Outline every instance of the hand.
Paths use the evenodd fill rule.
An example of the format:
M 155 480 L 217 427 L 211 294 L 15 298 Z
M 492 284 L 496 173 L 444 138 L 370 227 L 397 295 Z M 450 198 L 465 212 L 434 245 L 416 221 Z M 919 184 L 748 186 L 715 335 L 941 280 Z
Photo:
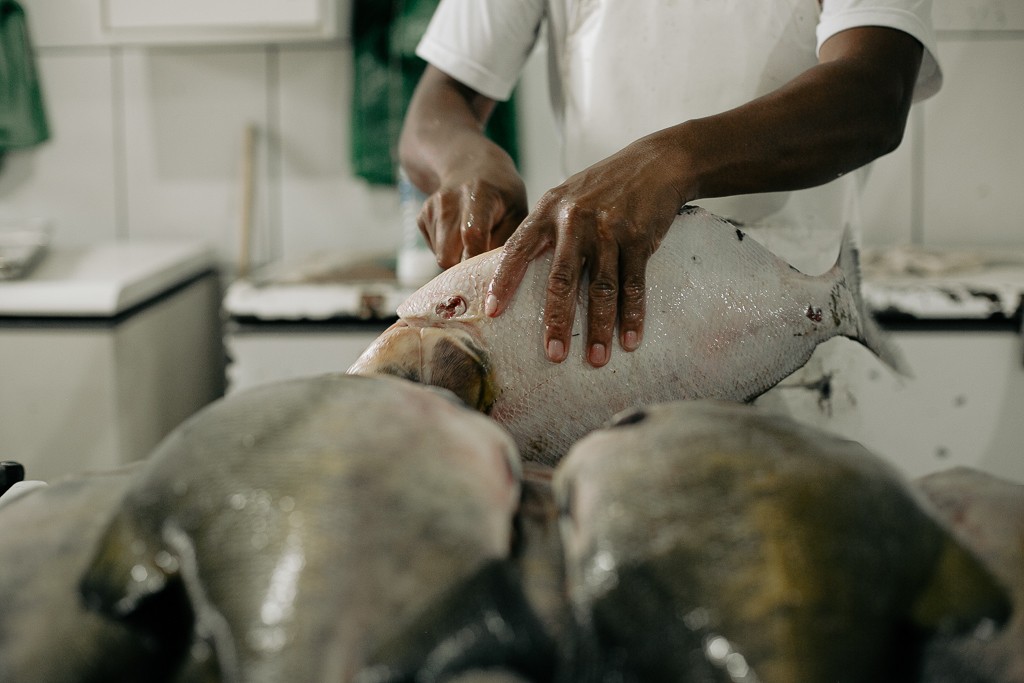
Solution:
M 477 173 L 470 169 L 458 178 L 446 180 L 425 202 L 417 219 L 419 228 L 436 256 L 439 267 L 448 268 L 463 260 L 502 246 L 527 214 L 527 202 L 525 186 L 520 176 L 501 167 L 492 166 Z
M 557 363 L 567 358 L 581 279 L 584 271 L 589 278 L 587 320 L 586 357 L 591 366 L 600 367 L 608 362 L 615 326 L 618 321 L 621 347 L 632 352 L 642 342 L 645 305 L 647 261 L 658 247 L 680 208 L 690 199 L 665 180 L 679 163 L 669 159 L 670 150 L 653 135 L 635 142 L 614 155 L 569 178 L 565 183 L 547 193 L 507 242 L 488 290 L 486 313 L 491 316 L 501 315 L 521 282 L 529 263 L 550 248 L 554 249 L 544 311 L 546 356 Z

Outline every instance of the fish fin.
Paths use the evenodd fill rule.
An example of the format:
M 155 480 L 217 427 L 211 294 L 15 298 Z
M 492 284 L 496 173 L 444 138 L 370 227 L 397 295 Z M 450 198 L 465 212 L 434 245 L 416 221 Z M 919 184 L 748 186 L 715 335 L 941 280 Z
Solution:
M 977 557 L 949 536 L 943 542 L 932 576 L 912 605 L 911 616 L 916 624 L 930 631 L 957 632 L 972 628 L 986 618 L 1002 625 L 1009 616 L 1011 609 L 1010 599 L 1006 590 L 993 576 Z
M 86 607 L 92 611 L 120 620 L 134 620 L 144 606 L 153 603 L 154 599 L 169 589 L 173 592 L 180 591 L 184 598 L 177 570 L 177 561 L 158 544 L 150 541 L 128 513 L 121 512 L 114 517 L 97 546 L 97 551 L 80 581 L 79 592 Z
M 532 609 L 524 592 L 517 571 L 504 560 L 492 560 L 484 563 L 476 571 L 428 605 L 414 620 L 375 652 L 354 680 L 358 683 L 400 683 L 447 680 L 456 673 L 497 668 L 522 674 L 532 681 L 547 681 L 556 661 L 556 645 Z
M 911 377 L 912 373 L 902 351 L 877 324 L 863 296 L 859 248 L 856 243 L 851 229 L 848 225 L 844 230 L 839 255 L 833 269 L 846 278 L 847 285 L 853 297 L 860 322 L 855 338 L 862 343 L 895 372 L 905 377 Z

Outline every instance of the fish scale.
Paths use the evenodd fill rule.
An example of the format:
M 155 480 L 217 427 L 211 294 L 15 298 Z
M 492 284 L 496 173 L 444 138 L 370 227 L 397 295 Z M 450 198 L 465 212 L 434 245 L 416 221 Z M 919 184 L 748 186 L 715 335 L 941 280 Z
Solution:
M 751 401 L 803 365 L 820 343 L 839 335 L 857 340 L 898 370 L 901 366 L 898 355 L 871 320 L 861 299 L 858 253 L 847 233 L 836 265 L 823 275 L 809 276 L 799 272 L 733 224 L 698 207 L 685 207 L 648 263 L 645 329 L 641 347 L 632 353 L 615 348 L 606 366 L 596 369 L 586 362 L 581 345 L 586 329 L 586 300 L 578 298 L 569 357 L 562 363 L 549 362 L 543 352 L 543 312 L 552 257 L 550 252 L 532 262 L 506 311 L 492 319 L 482 312 L 487 289 L 500 257 L 500 249 L 472 258 L 444 272 L 413 294 L 398 309 L 399 321 L 368 348 L 348 372 L 359 374 L 394 374 L 446 387 L 473 404 L 477 395 L 460 385 L 465 370 L 450 367 L 451 346 L 462 347 L 471 358 L 464 365 L 482 368 L 492 401 L 475 405 L 510 430 L 524 458 L 554 465 L 574 442 L 620 410 L 669 400 L 705 398 Z M 435 351 L 440 345 L 448 352 L 442 364 Z

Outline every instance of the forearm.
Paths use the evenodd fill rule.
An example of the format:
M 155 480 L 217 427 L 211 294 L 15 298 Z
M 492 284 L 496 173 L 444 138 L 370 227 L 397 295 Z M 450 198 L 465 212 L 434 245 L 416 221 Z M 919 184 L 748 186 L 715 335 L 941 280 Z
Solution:
M 694 120 L 657 132 L 642 142 L 663 149 L 670 158 L 665 166 L 675 170 L 671 182 L 684 200 L 773 191 L 793 190 L 822 184 L 859 167 L 895 149 L 902 138 L 912 96 L 913 81 L 920 59 L 920 47 L 913 41 L 893 49 L 908 52 L 899 63 L 912 65 L 895 70 L 889 60 L 848 58 L 822 62 L 773 93 L 721 114 Z
M 463 176 L 472 170 L 495 164 L 508 167 L 514 173 L 514 163 L 508 154 L 484 135 L 484 127 L 494 107 L 495 102 L 458 83 L 433 67 L 428 67 L 412 98 L 404 123 L 399 143 L 400 162 L 414 184 L 428 194 L 434 192 L 449 178 L 457 174 Z

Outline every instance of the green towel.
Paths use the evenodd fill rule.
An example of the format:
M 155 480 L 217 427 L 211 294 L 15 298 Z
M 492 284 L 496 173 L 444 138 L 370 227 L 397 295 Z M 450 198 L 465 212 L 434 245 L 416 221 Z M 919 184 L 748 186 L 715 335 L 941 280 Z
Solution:
M 49 138 L 49 130 L 43 105 L 41 90 L 34 62 L 30 39 L 23 9 L 14 0 L 0 0 L 0 156 L 9 149 L 26 147 L 38 144 Z
M 354 60 L 354 81 L 351 123 L 351 160 L 356 175 L 374 184 L 395 184 L 397 177 L 397 144 L 403 118 L 414 89 L 426 65 L 414 52 L 439 0 L 353 0 L 352 25 Z M 518 162 L 518 150 L 514 98 L 497 106 L 487 126 L 486 133 Z

